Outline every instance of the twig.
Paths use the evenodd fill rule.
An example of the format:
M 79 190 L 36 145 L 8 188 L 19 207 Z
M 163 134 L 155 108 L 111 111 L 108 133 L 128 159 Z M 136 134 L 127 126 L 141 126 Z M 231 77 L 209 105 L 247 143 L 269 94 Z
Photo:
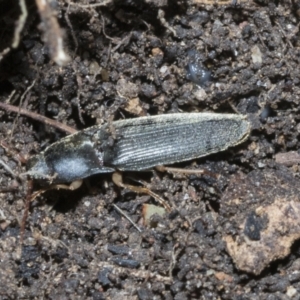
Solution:
M 2 140 L 0 140 L 0 146 L 6 150 L 6 152 L 8 152 L 11 157 L 20 164 L 25 164 L 27 160 L 26 159 L 26 158 L 19 153 L 13 150 L 9 147 L 7 143 Z
M 8 47 L 4 49 L 0 54 L 0 63 L 1 61 L 7 53 L 9 53 L 11 49 Z
M 25 0 L 19 0 L 19 4 L 21 12 L 21 13 L 17 21 L 16 26 L 14 32 L 14 37 L 11 45 L 3 50 L 0 54 L 0 63 L 6 54 L 7 54 L 11 51 L 11 47 L 13 48 L 17 48 L 19 44 L 20 40 L 20 35 L 24 27 L 28 14 L 27 8 L 26 5 Z
M 280 23 L 277 21 L 275 21 L 275 25 L 276 23 L 279 28 L 283 36 L 287 41 L 290 47 L 290 48 L 294 48 L 293 44 L 291 43 L 290 39 L 286 34 Z
M 17 48 L 19 44 L 20 40 L 20 34 L 24 27 L 28 14 L 26 6 L 25 0 L 19 0 L 19 5 L 21 10 L 21 14 L 18 20 L 17 25 L 15 29 L 14 36 L 14 40 L 12 46 L 13 48 Z
M 133 221 L 124 211 L 117 206 L 118 205 L 113 204 L 113 205 L 117 211 L 123 215 L 139 232 L 143 232 L 142 231 Z
M 117 39 L 115 38 L 113 38 L 109 36 L 106 34 L 105 25 L 105 20 L 102 14 L 101 13 L 102 27 L 102 31 L 104 36 L 108 39 L 115 43 L 117 43 Z
M 54 127 L 69 134 L 72 134 L 77 132 L 77 130 L 64 124 L 48 118 L 46 117 L 33 112 L 28 111 L 28 110 L 11 105 L 6 103 L 0 102 L 0 108 L 9 111 L 17 113 L 19 113 L 22 115 L 27 116 L 33 119 L 43 123 Z
M 160 10 L 159 8 L 157 17 L 159 21 L 160 21 L 162 25 L 170 31 L 171 31 L 175 38 L 176 36 L 177 38 L 177 34 L 174 28 L 169 25 L 165 18 L 165 13 L 161 8 Z
M 13 171 L 4 161 L 0 159 L 0 165 L 2 165 L 6 171 L 10 173 L 14 178 L 18 178 L 17 177 Z
M 6 103 L 10 103 L 16 92 L 16 90 L 13 90 L 10 94 L 6 100 Z
M 104 0 L 100 3 L 91 4 L 83 5 L 77 3 L 71 2 L 69 0 L 68 4 L 74 6 L 82 8 L 91 8 L 105 6 L 108 4 L 112 2 L 112 0 Z
M 127 35 L 119 42 L 118 43 L 111 51 L 114 52 L 118 49 L 124 44 L 124 45 L 128 44 L 132 36 L 132 32 L 131 32 Z
M 85 123 L 82 116 L 81 110 L 80 99 L 82 92 L 82 81 L 78 71 L 77 70 L 76 64 L 73 64 L 72 66 L 74 71 L 76 75 L 76 79 L 78 87 L 77 91 L 76 106 L 77 104 L 78 116 L 80 121 L 84 126 L 85 124 Z
M 69 17 L 70 5 L 72 4 L 68 3 L 67 11 L 66 12 L 64 16 L 65 16 L 65 18 L 66 22 L 70 29 L 73 41 L 74 41 L 75 47 L 74 52 L 74 56 L 75 58 L 78 48 L 78 41 L 76 36 L 71 22 Z
M 66 53 L 63 48 L 63 35 L 59 25 L 56 17 L 52 9 L 47 0 L 36 0 L 36 4 L 41 18 L 44 32 L 44 36 L 45 42 L 49 48 L 49 50 L 51 57 L 59 66 L 63 66 L 67 64 L 70 60 L 69 56 Z

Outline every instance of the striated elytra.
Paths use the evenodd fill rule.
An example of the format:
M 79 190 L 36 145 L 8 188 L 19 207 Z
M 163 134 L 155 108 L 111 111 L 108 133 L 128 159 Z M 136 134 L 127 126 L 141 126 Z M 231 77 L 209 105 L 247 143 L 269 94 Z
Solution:
M 30 159 L 27 165 L 28 175 L 34 179 L 54 183 L 66 183 L 85 178 L 94 174 L 113 172 L 117 170 L 124 171 L 137 171 L 146 170 L 159 165 L 166 165 L 198 158 L 221 151 L 241 143 L 248 137 L 251 129 L 250 124 L 245 116 L 232 114 L 200 113 L 178 113 L 122 120 L 103 125 L 94 126 L 66 137 L 47 147 L 44 151 Z

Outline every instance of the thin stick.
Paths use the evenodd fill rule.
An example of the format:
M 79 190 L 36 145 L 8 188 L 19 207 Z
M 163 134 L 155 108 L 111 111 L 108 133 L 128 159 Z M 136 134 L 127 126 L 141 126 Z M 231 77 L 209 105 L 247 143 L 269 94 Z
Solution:
M 11 49 L 8 47 L 6 48 L 1 52 L 0 53 L 0 63 L 1 61 L 7 53 L 9 53 Z
M 41 19 L 43 26 L 44 35 L 44 39 L 45 43 L 48 47 L 50 55 L 54 62 L 60 66 L 64 66 L 70 61 L 70 57 L 68 55 L 64 50 L 63 44 L 64 40 L 63 33 L 60 27 L 54 10 L 51 6 L 48 0 L 35 0 Z
M 195 175 L 202 175 L 200 174 L 208 175 L 215 178 L 216 178 L 220 177 L 216 174 L 204 169 L 196 170 L 198 169 L 189 169 L 177 168 L 161 166 L 156 166 L 155 169 L 160 172 L 166 172 L 172 174 L 176 174 Z
M 15 178 L 17 178 L 16 174 L 15 174 L 11 168 L 1 159 L 0 160 L 0 165 L 2 165 L 5 170 L 9 173 Z
M 6 151 L 13 159 L 19 163 L 24 164 L 26 163 L 27 159 L 19 153 L 18 153 L 10 148 L 7 143 L 1 140 L 0 141 L 0 147 L 1 147 L 6 150 Z
M 117 206 L 118 205 L 113 204 L 113 205 L 117 211 L 123 215 L 139 232 L 143 232 L 142 231 L 133 221 L 124 211 Z
M 93 4 L 82 5 L 77 3 L 71 2 L 69 0 L 68 4 L 74 6 L 76 6 L 82 8 L 89 8 L 98 7 L 105 6 L 113 1 L 111 0 L 105 0 L 101 3 L 97 3 Z
M 17 48 L 19 44 L 20 39 L 20 35 L 24 27 L 28 14 L 27 8 L 26 5 L 25 0 L 19 0 L 19 4 L 21 12 L 21 13 L 17 22 L 17 24 L 15 28 L 14 36 L 14 40 L 12 46 L 13 48 Z
M 33 119 L 43 123 L 54 127 L 69 134 L 72 134 L 77 132 L 77 130 L 64 124 L 58 122 L 54 120 L 50 119 L 46 117 L 33 112 L 28 111 L 28 110 L 11 105 L 6 103 L 0 102 L 0 108 L 9 111 L 21 114 L 22 115 L 27 116 Z
M 66 12 L 64 16 L 68 26 L 69 26 L 73 41 L 74 41 L 75 47 L 73 57 L 75 58 L 78 48 L 79 44 L 78 43 L 77 37 L 76 36 L 71 22 L 69 17 L 70 5 L 72 4 L 68 3 L 67 11 Z

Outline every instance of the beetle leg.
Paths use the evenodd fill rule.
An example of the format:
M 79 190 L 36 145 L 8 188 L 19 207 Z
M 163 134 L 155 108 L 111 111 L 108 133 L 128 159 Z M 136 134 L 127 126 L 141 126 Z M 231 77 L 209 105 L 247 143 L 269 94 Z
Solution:
M 191 174 L 196 175 L 205 174 L 215 178 L 216 178 L 220 177 L 216 174 L 204 169 L 199 170 L 195 169 L 189 169 L 177 168 L 161 166 L 156 166 L 155 169 L 160 172 L 165 172 L 173 174 L 180 173 L 180 174 L 193 175 Z
M 79 180 L 72 182 L 70 185 L 60 184 L 53 185 L 49 187 L 45 188 L 43 188 L 33 193 L 30 198 L 30 202 L 34 201 L 39 195 L 41 195 L 47 191 L 55 189 L 63 189 L 70 190 L 72 191 L 77 189 L 82 185 L 83 181 L 82 180 Z
M 165 209 L 169 212 L 171 211 L 171 208 L 169 204 L 161 197 L 153 192 L 149 189 L 148 188 L 130 185 L 123 182 L 122 174 L 119 172 L 115 172 L 112 176 L 112 181 L 119 187 L 126 188 L 136 193 L 142 193 L 151 196 L 162 205 L 163 205 Z
M 51 189 L 63 189 L 70 190 L 72 191 L 77 189 L 82 185 L 83 181 L 84 180 L 75 180 L 77 181 L 73 181 L 70 185 L 61 184 L 57 184 L 52 186 Z

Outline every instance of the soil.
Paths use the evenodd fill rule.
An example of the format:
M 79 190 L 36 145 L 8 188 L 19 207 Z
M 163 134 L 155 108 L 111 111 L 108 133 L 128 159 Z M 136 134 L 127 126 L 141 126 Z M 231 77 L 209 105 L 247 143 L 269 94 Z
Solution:
M 175 167 L 209 170 L 205 175 L 176 175 L 154 171 L 123 174 L 129 184 L 138 184 L 141 180 L 150 189 L 168 201 L 172 208 L 170 213 L 154 208 L 157 214 L 143 219 L 150 204 L 160 206 L 150 196 L 137 194 L 117 187 L 112 183 L 110 174 L 93 175 L 76 191 L 49 190 L 32 201 L 21 243 L 21 225 L 31 182 L 18 176 L 26 171 L 23 161 L 63 137 L 66 133 L 27 116 L 0 110 L 0 204 L 0 299 L 288 299 L 300 299 L 300 198 L 299 193 L 300 75 L 299 71 L 300 55 L 300 3 L 294 0 L 270 1 L 266 0 L 232 1 L 171 0 L 115 1 L 101 1 L 99 6 L 89 6 L 85 0 L 69 6 L 67 0 L 51 3 L 52 18 L 57 19 L 63 34 L 64 49 L 71 60 L 58 66 L 47 31 L 49 24 L 40 15 L 35 2 L 27 1 L 28 14 L 18 47 L 3 55 L 0 64 L 0 102 L 14 105 L 65 124 L 77 130 L 121 119 L 169 113 L 194 112 L 238 113 L 246 115 L 253 125 L 249 140 L 238 146 L 193 162 L 181 163 Z M 11 45 L 20 10 L 17 2 L 0 0 L 0 53 Z M 121 209 L 135 224 L 131 223 L 117 208 Z

